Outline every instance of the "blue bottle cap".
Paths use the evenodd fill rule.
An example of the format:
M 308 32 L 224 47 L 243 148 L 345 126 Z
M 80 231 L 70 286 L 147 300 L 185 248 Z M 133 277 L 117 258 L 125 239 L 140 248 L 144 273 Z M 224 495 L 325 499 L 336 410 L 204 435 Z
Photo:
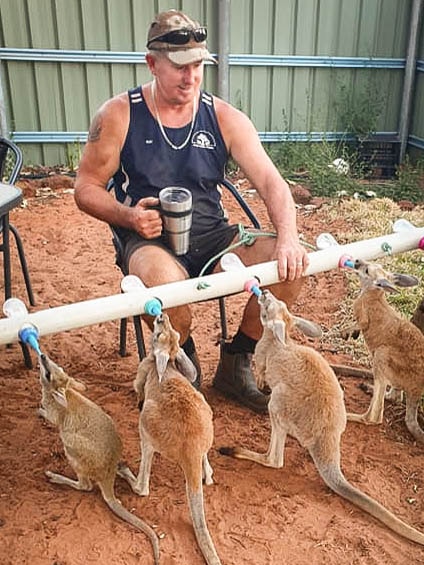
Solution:
M 160 300 L 156 298 L 152 298 L 145 303 L 144 309 L 145 313 L 154 316 L 160 315 L 162 311 L 162 304 Z

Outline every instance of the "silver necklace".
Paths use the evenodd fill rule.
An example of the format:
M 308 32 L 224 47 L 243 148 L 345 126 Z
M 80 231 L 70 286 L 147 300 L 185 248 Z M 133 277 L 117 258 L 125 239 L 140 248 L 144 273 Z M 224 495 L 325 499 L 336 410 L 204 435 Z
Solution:
M 156 81 L 152 80 L 151 89 L 152 99 L 155 115 L 157 121 L 162 135 L 167 144 L 174 150 L 180 150 L 184 148 L 190 140 L 194 127 L 195 120 L 196 114 L 196 108 L 195 97 L 193 100 L 193 106 L 192 119 L 190 129 L 188 134 L 186 138 L 183 143 L 177 146 L 170 140 L 166 133 L 161 121 L 159 113 L 156 102 Z

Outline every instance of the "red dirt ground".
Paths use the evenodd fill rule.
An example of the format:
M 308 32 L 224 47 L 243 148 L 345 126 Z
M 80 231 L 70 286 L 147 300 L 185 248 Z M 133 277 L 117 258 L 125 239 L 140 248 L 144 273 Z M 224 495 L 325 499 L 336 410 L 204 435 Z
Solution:
M 291 437 L 288 441 L 284 469 L 263 468 L 251 462 L 233 460 L 218 454 L 218 446 L 241 444 L 266 451 L 269 437 L 269 418 L 252 413 L 213 391 L 211 383 L 218 359 L 219 321 L 217 301 L 194 305 L 195 317 L 193 332 L 200 356 L 204 377 L 202 389 L 214 412 L 215 440 L 210 456 L 216 484 L 204 488 L 207 522 L 223 565 L 356 565 L 424 563 L 424 549 L 401 538 L 330 491 L 320 478 L 309 456 Z M 0 348 L 0 563 L 4 565 L 124 565 L 152 563 L 151 548 L 145 536 L 114 516 L 104 503 L 98 490 L 86 494 L 47 482 L 45 469 L 74 475 L 65 458 L 57 431 L 37 415 L 41 395 L 37 369 L 25 369 L 19 345 Z M 73 179 L 62 177 L 34 182 L 21 182 L 27 196 L 26 207 L 13 211 L 11 221 L 18 227 L 24 242 L 37 304 L 33 311 L 118 293 L 121 275 L 115 264 L 109 228 L 77 211 L 71 191 Z M 342 442 L 342 467 L 348 479 L 414 527 L 424 531 L 424 449 L 416 445 L 403 425 L 403 413 L 388 407 L 383 425 L 369 428 L 349 422 Z M 118 321 L 113 321 L 41 338 L 41 348 L 70 374 L 86 383 L 88 396 L 103 407 L 114 419 L 123 439 L 125 459 L 136 472 L 139 460 L 138 413 L 132 386 L 138 362 L 131 326 L 128 357 L 118 357 Z M 135 496 L 121 478 L 116 481 L 116 492 L 123 503 L 155 528 L 160 536 L 162 565 L 199 565 L 204 562 L 196 544 L 188 512 L 182 471 L 157 455 L 152 468 L 151 495 L 146 499 Z M 344 274 L 334 271 L 309 277 L 294 311 L 329 328 L 334 324 L 345 290 Z M 317 211 L 299 208 L 299 228 L 309 242 L 324 230 L 336 233 L 343 223 L 340 219 L 330 225 L 324 207 Z M 348 410 L 365 411 L 370 399 L 359 387 L 357 378 L 341 378 Z M 325 340 L 315 344 L 331 362 L 353 362 Z M 244 296 L 227 299 L 230 332 L 235 330 Z M 28 302 L 14 250 L 13 259 L 13 294 Z M 266 228 L 267 220 L 257 196 L 247 193 Z M 234 222 L 238 220 L 238 213 L 230 202 L 226 205 Z

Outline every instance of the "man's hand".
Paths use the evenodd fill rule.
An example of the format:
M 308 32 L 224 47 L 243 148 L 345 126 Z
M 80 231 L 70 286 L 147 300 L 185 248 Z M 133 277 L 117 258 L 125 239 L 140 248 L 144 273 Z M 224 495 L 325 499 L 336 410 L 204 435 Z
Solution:
M 158 238 L 162 232 L 162 220 L 158 209 L 159 205 L 159 199 L 154 197 L 147 197 L 139 200 L 137 204 L 132 208 L 130 209 L 132 214 L 132 228 L 145 239 L 151 239 Z
M 275 251 L 275 257 L 278 263 L 279 276 L 281 280 L 285 280 L 292 281 L 302 276 L 309 264 L 309 260 L 308 255 L 304 247 L 300 243 L 297 238 L 293 239 L 286 239 L 282 241 L 277 240 Z

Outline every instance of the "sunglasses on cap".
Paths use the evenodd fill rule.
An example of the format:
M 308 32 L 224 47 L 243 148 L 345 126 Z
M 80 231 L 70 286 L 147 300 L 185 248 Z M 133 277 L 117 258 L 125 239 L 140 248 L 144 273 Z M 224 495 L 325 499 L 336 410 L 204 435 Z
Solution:
M 185 28 L 177 30 L 174 30 L 159 36 L 153 38 L 148 41 L 146 47 L 149 48 L 152 43 L 156 42 L 160 42 L 167 43 L 173 45 L 183 45 L 188 44 L 192 36 L 195 42 L 200 43 L 205 41 L 207 37 L 207 29 L 203 27 L 198 28 L 194 29 Z

